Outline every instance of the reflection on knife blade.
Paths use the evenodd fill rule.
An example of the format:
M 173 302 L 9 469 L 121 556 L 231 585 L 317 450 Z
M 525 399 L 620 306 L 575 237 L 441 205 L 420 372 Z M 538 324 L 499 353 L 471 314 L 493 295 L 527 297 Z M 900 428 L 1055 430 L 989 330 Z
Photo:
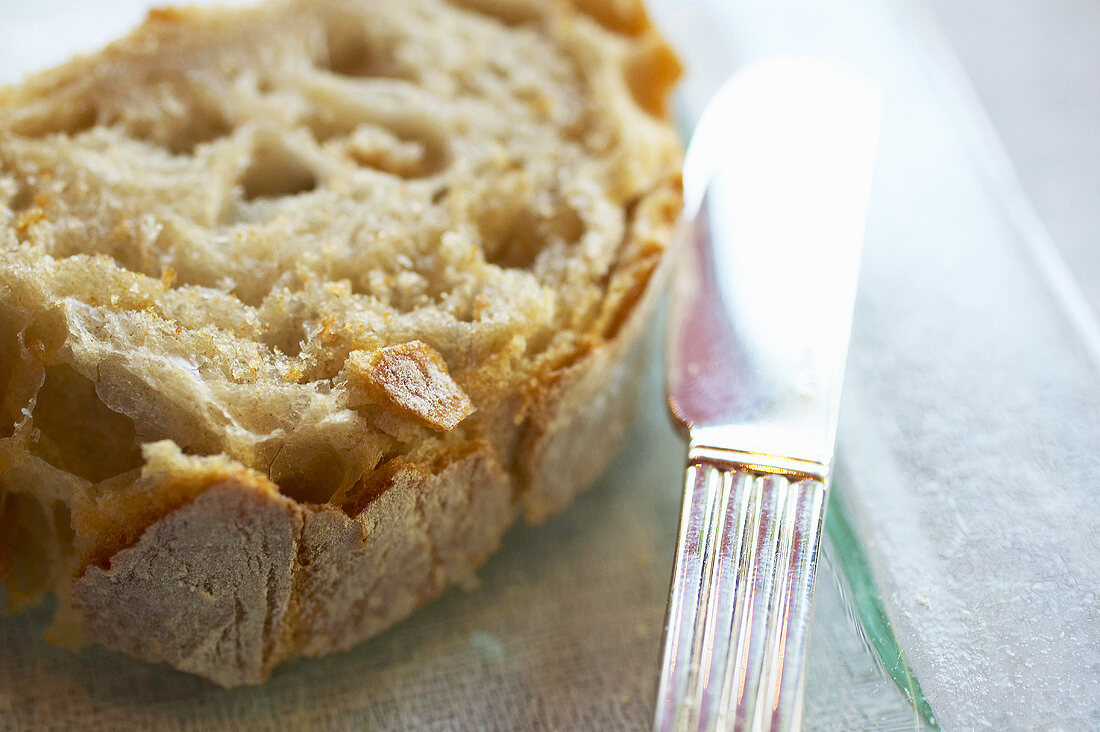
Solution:
M 880 119 L 880 96 L 872 83 L 823 61 L 789 58 L 757 64 L 730 80 L 706 109 L 685 163 L 685 194 L 690 224 L 674 296 L 668 346 L 668 399 L 674 416 L 688 428 L 690 439 L 684 501 L 671 590 L 655 722 L 655 729 L 796 729 L 800 724 L 809 619 L 867 204 Z

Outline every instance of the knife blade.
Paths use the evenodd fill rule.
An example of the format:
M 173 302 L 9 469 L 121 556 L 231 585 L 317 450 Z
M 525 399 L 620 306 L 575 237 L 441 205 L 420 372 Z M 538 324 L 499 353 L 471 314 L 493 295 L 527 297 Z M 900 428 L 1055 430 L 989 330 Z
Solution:
M 688 468 L 669 603 L 654 729 L 796 729 L 800 726 L 806 649 L 817 559 L 833 457 L 837 420 L 881 110 L 881 95 L 873 82 L 848 69 L 821 59 L 785 57 L 758 62 L 728 80 L 707 107 L 689 146 L 684 168 L 685 220 L 682 258 L 674 287 L 666 358 L 670 410 L 689 435 Z

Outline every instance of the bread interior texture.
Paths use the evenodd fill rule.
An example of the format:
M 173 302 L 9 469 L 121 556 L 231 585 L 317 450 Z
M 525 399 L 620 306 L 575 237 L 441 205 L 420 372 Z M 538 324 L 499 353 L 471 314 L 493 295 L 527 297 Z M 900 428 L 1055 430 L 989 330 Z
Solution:
M 72 578 L 136 542 L 145 529 L 227 475 L 267 486 L 299 504 L 335 506 L 354 519 L 383 491 L 397 466 L 430 466 L 477 447 L 492 452 L 520 500 L 529 480 L 528 448 L 564 374 L 618 336 L 664 255 L 678 203 L 678 141 L 662 118 L 677 64 L 632 3 L 560 3 L 507 0 L 274 2 L 242 10 L 158 9 L 131 37 L 0 92 L 0 559 L 11 608 L 30 606 L 55 589 L 64 598 Z

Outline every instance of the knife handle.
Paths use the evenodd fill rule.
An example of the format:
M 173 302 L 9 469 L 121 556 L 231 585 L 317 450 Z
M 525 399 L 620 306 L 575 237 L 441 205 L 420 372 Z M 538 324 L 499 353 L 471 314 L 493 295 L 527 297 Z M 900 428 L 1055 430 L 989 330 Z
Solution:
M 654 725 L 654 730 L 793 730 L 800 729 L 810 615 L 826 501 L 826 483 L 814 477 L 776 474 L 752 465 L 713 458 L 714 450 L 693 450 L 689 454 L 682 513 L 665 630 L 662 666 Z

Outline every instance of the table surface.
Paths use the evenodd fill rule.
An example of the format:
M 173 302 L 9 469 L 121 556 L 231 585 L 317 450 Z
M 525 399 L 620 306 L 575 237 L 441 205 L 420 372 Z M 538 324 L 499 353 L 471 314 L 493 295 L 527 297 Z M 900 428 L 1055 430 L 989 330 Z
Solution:
M 1095 320 L 1098 286 L 1085 296 L 1074 279 L 1100 283 L 1094 241 L 1100 229 L 1094 205 L 1100 154 L 1090 132 L 1100 120 L 1093 84 L 1097 14 L 1089 3 L 1058 0 L 1040 11 L 1020 1 L 933 2 L 947 30 L 943 36 L 930 6 L 914 0 L 744 0 L 740 3 L 653 1 L 659 19 L 693 65 L 681 95 L 688 120 L 729 69 L 763 54 L 789 50 L 836 55 L 881 78 L 887 97 L 886 120 L 865 255 L 841 429 L 839 497 L 862 542 L 885 611 L 938 720 L 946 728 L 1100 727 L 1100 454 L 1100 337 Z M 326 660 L 292 662 L 262 688 L 223 692 L 195 679 L 90 648 L 74 657 L 39 640 L 50 610 L 0 620 L 0 728 L 240 729 L 258 727 L 642 729 L 649 719 L 684 451 L 664 416 L 660 373 L 652 371 L 640 418 L 611 474 L 567 512 L 542 526 L 515 529 L 473 586 L 454 592 L 378 639 Z M 832 560 L 823 566 L 811 657 L 806 723 L 810 729 L 912 729 L 922 722 L 867 652 Z M 0 75 L 6 79 L 96 45 L 138 19 L 144 2 L 49 0 L 33 5 L 0 0 Z M 954 43 L 1009 153 L 1003 149 L 949 48 Z

